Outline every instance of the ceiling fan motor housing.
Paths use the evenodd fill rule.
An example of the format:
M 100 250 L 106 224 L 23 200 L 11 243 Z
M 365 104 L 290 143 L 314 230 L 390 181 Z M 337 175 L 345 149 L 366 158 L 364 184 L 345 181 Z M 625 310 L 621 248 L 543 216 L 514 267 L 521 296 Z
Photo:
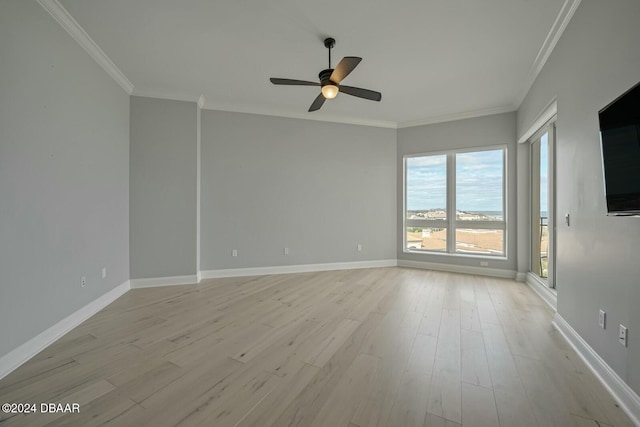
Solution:
M 322 86 L 324 86 L 328 84 L 332 84 L 335 85 L 335 83 L 330 80 L 330 78 L 334 70 L 335 69 L 323 69 L 319 74 L 319 78 Z

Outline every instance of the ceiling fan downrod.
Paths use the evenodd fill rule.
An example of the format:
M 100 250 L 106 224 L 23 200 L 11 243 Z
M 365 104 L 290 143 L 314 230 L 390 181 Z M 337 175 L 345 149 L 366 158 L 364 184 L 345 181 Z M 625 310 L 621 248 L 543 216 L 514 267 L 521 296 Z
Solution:
M 324 45 L 328 50 L 329 61 L 329 65 L 328 68 L 330 69 L 332 68 L 331 63 L 331 50 L 335 45 L 335 39 L 329 37 L 324 40 Z

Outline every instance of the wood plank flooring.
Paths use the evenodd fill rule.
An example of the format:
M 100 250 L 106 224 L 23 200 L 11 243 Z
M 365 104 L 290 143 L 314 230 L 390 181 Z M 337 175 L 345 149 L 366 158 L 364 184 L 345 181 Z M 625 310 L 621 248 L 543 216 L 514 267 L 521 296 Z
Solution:
M 384 268 L 207 280 L 195 285 L 132 290 L 0 381 L 0 402 L 80 403 L 80 414 L 0 414 L 1 426 L 115 425 L 120 426 L 305 426 L 354 427 L 377 426 L 489 426 L 632 426 L 631 422 L 551 324 L 552 313 L 526 285 L 509 280 L 403 268 Z

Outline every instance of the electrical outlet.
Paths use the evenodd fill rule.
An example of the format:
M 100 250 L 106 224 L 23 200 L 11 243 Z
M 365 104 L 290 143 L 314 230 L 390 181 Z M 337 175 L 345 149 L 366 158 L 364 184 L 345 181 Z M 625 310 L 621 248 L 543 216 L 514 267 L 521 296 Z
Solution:
M 604 310 L 600 309 L 599 312 L 599 319 L 598 323 L 599 325 L 602 329 L 606 329 L 606 313 Z
M 87 283 L 87 281 L 86 276 L 82 276 L 81 279 L 81 287 L 86 287 Z
M 238 256 L 238 252 L 237 249 L 233 249 L 232 251 L 232 255 L 233 257 L 237 257 Z
M 287 247 L 285 247 L 283 252 L 285 256 L 286 255 L 289 255 L 289 248 Z
M 619 341 L 622 346 L 627 347 L 627 340 L 628 336 L 627 333 L 627 329 L 628 328 L 621 324 L 619 326 Z
M 362 244 L 358 243 L 357 246 L 357 251 L 360 252 L 362 251 Z
M 480 266 L 487 267 L 489 265 L 488 261 L 480 261 Z
M 107 271 L 106 267 L 103 267 L 102 270 L 102 277 L 104 280 L 107 276 Z

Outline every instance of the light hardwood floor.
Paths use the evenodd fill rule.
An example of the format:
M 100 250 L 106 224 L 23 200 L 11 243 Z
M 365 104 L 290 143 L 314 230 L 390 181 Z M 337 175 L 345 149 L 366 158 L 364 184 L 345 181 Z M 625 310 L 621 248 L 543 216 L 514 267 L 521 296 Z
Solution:
M 0 425 L 49 426 L 63 425 L 180 426 L 460 426 L 632 426 L 630 421 L 551 324 L 552 312 L 527 286 L 510 280 L 401 268 L 383 268 L 207 280 L 198 285 L 132 290 L 0 381 L 0 402 L 27 402 L 80 403 L 80 414 L 36 414 L 12 416 L 0 413 Z

